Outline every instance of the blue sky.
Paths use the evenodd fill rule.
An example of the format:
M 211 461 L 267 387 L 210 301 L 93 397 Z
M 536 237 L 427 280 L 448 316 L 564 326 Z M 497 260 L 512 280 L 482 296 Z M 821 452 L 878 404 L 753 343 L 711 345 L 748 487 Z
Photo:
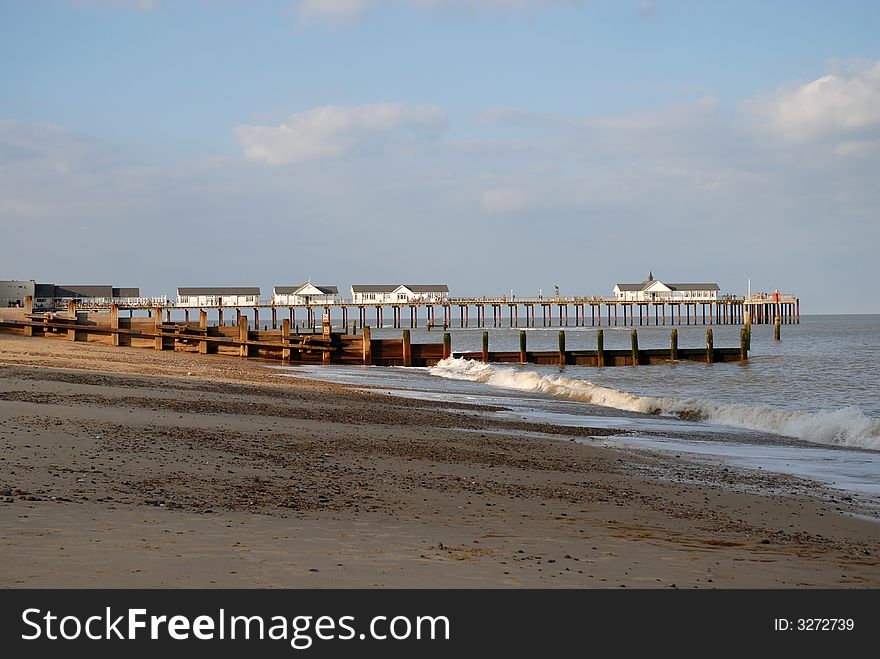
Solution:
M 0 276 L 73 283 L 113 283 L 171 295 L 176 285 L 270 285 L 320 280 L 347 289 L 351 282 L 446 281 L 454 293 L 482 295 L 518 290 L 523 296 L 559 283 L 564 293 L 607 294 L 616 281 L 639 281 L 650 267 L 661 280 L 716 280 L 725 291 L 742 292 L 748 271 L 756 288 L 800 293 L 807 312 L 880 311 L 864 276 L 876 259 L 880 220 L 880 2 L 580 2 L 576 0 L 322 0 L 241 2 L 230 0 L 0 0 Z

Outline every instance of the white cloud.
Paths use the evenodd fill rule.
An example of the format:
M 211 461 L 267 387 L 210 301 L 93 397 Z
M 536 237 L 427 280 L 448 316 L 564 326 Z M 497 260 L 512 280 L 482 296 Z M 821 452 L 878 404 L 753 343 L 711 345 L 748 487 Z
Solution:
M 581 0 L 300 0 L 297 7 L 297 13 L 302 24 L 320 23 L 326 25 L 345 24 L 355 22 L 371 11 L 386 8 L 400 7 L 424 11 L 465 13 L 469 15 L 494 12 L 529 14 L 559 7 L 576 5 Z
M 242 125 L 235 130 L 244 148 L 246 159 L 273 165 L 287 164 L 325 158 L 344 156 L 379 149 L 391 143 L 432 140 L 440 137 L 447 129 L 448 119 L 445 109 L 430 105 L 408 106 L 400 104 L 372 104 L 352 107 L 326 106 L 292 115 L 277 127 Z
M 748 105 L 764 121 L 767 128 L 786 141 L 803 144 L 812 142 L 831 141 L 838 143 L 838 152 L 854 152 L 854 143 L 880 135 L 880 61 L 872 66 L 852 66 L 832 72 L 806 84 L 781 89 L 771 96 L 758 99 Z

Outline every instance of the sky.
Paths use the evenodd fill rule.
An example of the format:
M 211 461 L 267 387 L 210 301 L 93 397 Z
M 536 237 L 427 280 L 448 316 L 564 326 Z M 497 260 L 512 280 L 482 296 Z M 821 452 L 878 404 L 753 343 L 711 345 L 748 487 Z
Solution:
M 880 313 L 874 285 L 880 230 L 880 2 L 594 0 L 0 0 L 0 278 L 140 287 L 144 294 L 175 294 L 176 286 L 259 285 L 268 296 L 272 286 L 310 281 L 347 290 L 352 283 L 448 283 L 452 295 L 536 295 L 559 286 L 562 295 L 609 295 L 616 282 L 641 282 L 650 271 L 664 282 L 716 281 L 724 293 L 777 290 L 801 296 L 802 313 Z

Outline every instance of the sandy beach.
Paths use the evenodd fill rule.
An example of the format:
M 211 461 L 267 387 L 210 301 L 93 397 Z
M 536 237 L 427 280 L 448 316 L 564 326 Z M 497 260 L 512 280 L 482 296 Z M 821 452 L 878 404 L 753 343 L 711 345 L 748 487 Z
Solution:
M 7 587 L 581 587 L 737 588 L 754 587 L 880 587 L 877 547 L 879 524 L 852 498 L 791 477 L 575 442 L 614 431 L 491 421 L 471 407 L 388 397 L 374 392 L 292 378 L 277 378 L 257 361 L 0 335 L 0 585 Z

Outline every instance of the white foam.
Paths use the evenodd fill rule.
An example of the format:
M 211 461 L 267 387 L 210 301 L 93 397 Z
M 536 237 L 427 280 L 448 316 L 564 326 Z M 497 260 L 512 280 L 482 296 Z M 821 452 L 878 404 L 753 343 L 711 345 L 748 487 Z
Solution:
M 539 392 L 554 396 L 627 411 L 673 416 L 685 419 L 702 420 L 758 431 L 763 431 L 823 444 L 880 450 L 880 420 L 867 416 L 855 406 L 831 411 L 804 411 L 779 409 L 768 406 L 717 402 L 693 398 L 681 399 L 666 397 L 639 396 L 623 391 L 564 376 L 543 375 L 534 371 L 495 365 L 465 359 L 447 358 L 429 370 L 431 374 L 445 378 L 484 383 L 496 387 Z

